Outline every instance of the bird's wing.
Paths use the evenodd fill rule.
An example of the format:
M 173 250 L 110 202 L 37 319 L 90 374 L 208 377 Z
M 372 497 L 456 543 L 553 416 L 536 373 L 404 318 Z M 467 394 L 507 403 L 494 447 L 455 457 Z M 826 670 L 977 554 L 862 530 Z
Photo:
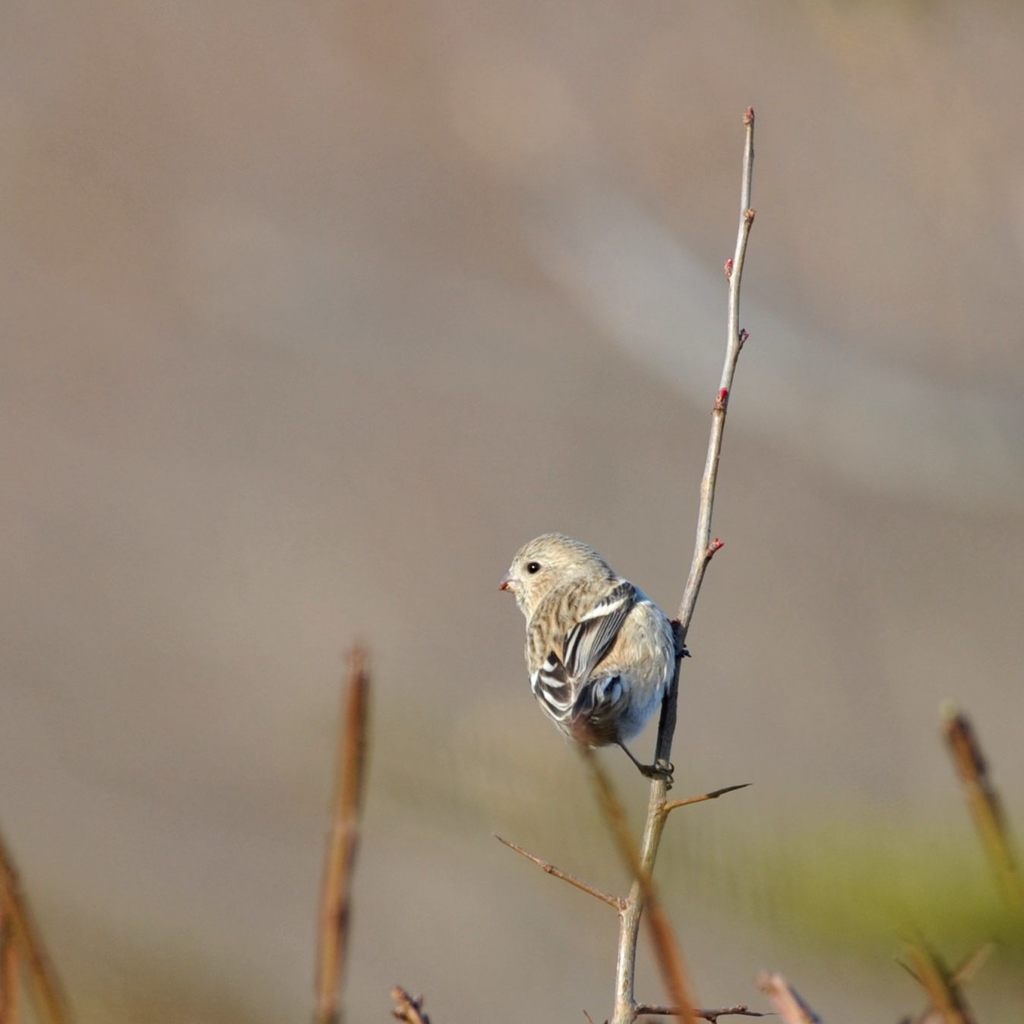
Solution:
M 606 656 L 614 643 L 620 629 L 637 600 L 637 591 L 628 581 L 622 580 L 592 608 L 581 616 L 579 620 L 568 632 L 563 651 L 562 660 L 569 678 L 582 682 L 588 680 L 592 672 Z
M 550 648 L 531 676 L 531 689 L 553 718 L 561 722 L 577 717 L 583 709 L 579 699 L 592 710 L 604 695 L 604 686 L 591 693 L 591 674 L 608 654 L 623 623 L 637 601 L 637 591 L 628 581 L 621 581 L 592 607 L 586 611 L 568 631 L 560 652 Z M 609 691 L 605 699 L 613 698 Z

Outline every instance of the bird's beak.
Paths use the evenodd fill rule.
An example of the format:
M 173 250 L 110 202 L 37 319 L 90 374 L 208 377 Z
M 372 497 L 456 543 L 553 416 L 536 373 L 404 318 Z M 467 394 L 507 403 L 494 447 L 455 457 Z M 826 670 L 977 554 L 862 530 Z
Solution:
M 499 589 L 502 591 L 507 591 L 511 592 L 515 590 L 515 585 L 513 581 L 510 577 L 506 576 L 499 584 Z

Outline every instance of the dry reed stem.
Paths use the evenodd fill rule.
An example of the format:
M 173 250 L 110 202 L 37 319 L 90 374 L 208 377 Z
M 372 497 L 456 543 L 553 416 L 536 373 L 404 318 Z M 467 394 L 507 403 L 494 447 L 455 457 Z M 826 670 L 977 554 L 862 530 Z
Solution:
M 663 979 L 675 1004 L 677 1016 L 688 1024 L 696 1019 L 693 993 L 681 950 L 663 906 L 659 899 L 650 873 L 645 867 L 630 833 L 624 809 L 615 792 L 610 780 L 589 748 L 581 748 L 592 775 L 602 808 L 619 850 L 640 889 L 652 938 Z M 638 1011 L 635 1004 L 631 1009 L 634 1019 Z
M 17 948 L 14 939 L 13 922 L 4 907 L 0 904 L 0 1024 L 17 1024 L 19 1013 L 19 961 Z
M 71 1017 L 53 967 L 31 916 L 11 855 L 0 836 L 0 905 L 5 911 L 5 919 L 9 920 L 15 947 L 27 970 L 29 988 L 38 1017 L 49 1024 L 65 1024 Z
M 393 1017 L 408 1024 L 430 1024 L 430 1019 L 422 1008 L 424 997 L 413 998 L 406 990 L 396 985 L 391 991 L 391 997 L 395 1005 L 392 1013 Z
M 988 767 L 975 732 L 968 718 L 949 704 L 943 708 L 943 731 L 955 767 L 962 784 L 975 826 L 998 881 L 1002 895 L 1010 906 L 1018 910 L 1024 909 L 1024 888 L 1013 851 L 1013 846 L 999 796 L 990 779 Z
M 780 973 L 761 972 L 757 980 L 758 986 L 775 1008 L 784 1024 L 821 1024 L 821 1019 L 792 987 Z
M 331 830 L 327 840 L 319 918 L 319 939 L 316 984 L 316 1009 L 314 1019 L 318 1024 L 336 1024 L 341 1020 L 342 992 L 351 919 L 351 892 L 358 842 L 366 759 L 366 729 L 369 681 L 366 652 L 358 645 L 350 651 L 343 709 L 339 732 L 335 790 Z
M 908 946 L 907 953 L 910 963 L 911 972 L 923 987 L 928 995 L 932 1009 L 945 1024 L 973 1024 L 973 1019 L 964 1001 L 955 977 L 936 954 L 924 944 L 913 943 Z
M 749 236 L 756 215 L 751 205 L 755 118 L 753 108 L 747 108 L 743 120 L 745 133 L 739 217 L 734 254 L 725 264 L 729 290 L 726 347 L 719 387 L 714 403 L 704 471 L 701 482 L 695 542 L 688 576 L 674 625 L 677 651 L 676 669 L 661 710 L 656 747 L 656 763 L 669 764 L 676 723 L 679 670 L 696 603 L 708 565 L 723 543 L 711 535 L 711 524 L 726 417 L 740 352 L 748 336 L 739 326 L 741 284 Z M 645 888 L 649 887 L 666 818 L 668 780 L 655 778 L 651 783 L 647 815 L 641 842 L 638 868 L 621 917 L 617 950 L 614 1007 L 610 1024 L 633 1024 L 637 1015 L 634 984 L 638 935 L 645 902 Z M 679 1009 L 684 1010 L 693 1003 L 676 999 Z
M 517 844 L 510 841 L 495 833 L 494 838 L 507 847 L 533 863 L 546 873 L 551 875 L 592 896 L 616 910 L 621 912 L 625 903 L 624 899 L 606 893 L 573 875 L 560 869 L 536 856 Z
M 694 1009 L 693 1013 L 696 1018 L 708 1021 L 714 1024 L 720 1017 L 729 1016 L 763 1017 L 764 1013 L 752 1011 L 744 1004 L 730 1007 L 715 1009 Z M 640 1004 L 637 1008 L 637 1014 L 678 1016 L 678 1008 L 669 1006 L 649 1004 Z

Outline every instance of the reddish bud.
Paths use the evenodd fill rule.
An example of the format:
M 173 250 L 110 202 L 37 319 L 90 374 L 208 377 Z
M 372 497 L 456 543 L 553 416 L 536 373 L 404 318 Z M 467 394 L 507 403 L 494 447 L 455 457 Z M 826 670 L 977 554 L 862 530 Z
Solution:
M 714 407 L 715 411 L 725 411 L 728 402 L 729 392 L 727 388 L 722 388 L 719 392 Z
M 732 273 L 733 273 L 734 261 L 732 257 L 726 259 L 724 265 L 724 275 L 727 280 L 731 279 Z
M 748 107 L 745 112 L 743 122 L 744 126 L 754 125 L 755 117 L 754 107 Z
M 724 541 L 716 537 L 711 542 L 708 548 L 708 552 L 709 556 L 712 555 L 724 547 Z

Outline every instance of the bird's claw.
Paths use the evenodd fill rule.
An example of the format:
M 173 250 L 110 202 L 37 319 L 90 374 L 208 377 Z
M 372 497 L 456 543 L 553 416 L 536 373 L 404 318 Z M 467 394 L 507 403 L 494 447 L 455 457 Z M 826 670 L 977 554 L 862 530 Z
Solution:
M 658 759 L 654 764 L 639 766 L 642 774 L 646 777 L 655 780 L 665 781 L 670 788 L 672 784 L 674 772 L 674 764 L 663 759 Z

